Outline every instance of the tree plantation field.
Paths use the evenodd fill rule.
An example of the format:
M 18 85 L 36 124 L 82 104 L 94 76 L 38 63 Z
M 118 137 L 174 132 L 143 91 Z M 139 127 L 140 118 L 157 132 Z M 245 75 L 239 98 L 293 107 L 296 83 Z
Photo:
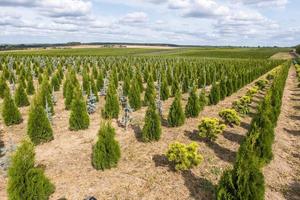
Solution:
M 0 128 L 0 199 L 71 199 L 118 199 L 209 199 L 249 200 L 298 199 L 299 195 L 300 163 L 299 159 L 300 103 L 300 67 L 297 60 L 268 59 L 275 53 L 288 51 L 288 49 L 264 48 L 259 49 L 227 48 L 148 49 L 100 48 L 98 49 L 62 49 L 4 52 L 0 54 L 0 103 L 1 107 Z
M 49 55 L 58 56 L 65 55 L 63 56 L 72 55 L 77 56 L 81 55 L 86 56 L 92 55 L 105 56 L 132 56 L 136 55 L 151 56 L 168 56 L 175 57 L 179 56 L 190 57 L 202 57 L 225 58 L 243 58 L 250 59 L 248 58 L 259 59 L 266 59 L 279 52 L 288 52 L 291 48 L 244 48 L 228 47 L 220 48 L 208 47 L 178 48 L 168 49 L 162 46 L 161 48 L 157 47 L 156 48 L 149 46 L 149 48 L 134 48 L 136 47 L 120 48 L 116 47 L 106 48 L 101 47 L 97 48 L 80 48 L 58 49 L 51 49 L 25 50 L 0 52 L 0 54 L 21 55 Z

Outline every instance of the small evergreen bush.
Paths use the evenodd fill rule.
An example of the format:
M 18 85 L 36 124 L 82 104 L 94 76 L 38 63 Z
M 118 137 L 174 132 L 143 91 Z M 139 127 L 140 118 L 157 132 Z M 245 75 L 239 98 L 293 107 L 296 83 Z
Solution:
M 231 126 L 235 125 L 239 126 L 241 121 L 240 117 L 239 117 L 237 112 L 233 109 L 224 109 L 219 112 L 219 116 L 224 120 L 225 124 L 227 124 Z
M 220 123 L 220 121 L 216 118 L 205 118 L 203 119 L 202 119 L 198 127 L 199 131 L 199 136 L 202 138 L 206 138 L 212 141 L 216 140 L 218 134 L 222 133 L 223 131 L 226 127 L 226 125 Z
M 183 144 L 178 142 L 173 142 L 175 143 L 170 144 L 168 150 L 166 154 L 167 157 L 170 162 L 174 163 L 175 167 L 175 169 L 179 171 L 182 170 L 188 170 L 194 167 L 199 165 L 203 160 L 203 159 L 202 155 L 198 153 L 198 144 L 194 142 L 188 145 Z

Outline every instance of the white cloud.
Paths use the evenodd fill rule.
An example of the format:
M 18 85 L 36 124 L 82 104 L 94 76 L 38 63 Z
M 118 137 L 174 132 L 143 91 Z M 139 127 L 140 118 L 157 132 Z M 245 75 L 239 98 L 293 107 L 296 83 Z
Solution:
M 148 21 L 148 17 L 146 13 L 142 12 L 132 12 L 127 14 L 119 20 L 120 23 L 125 24 L 139 24 L 144 23 Z
M 273 6 L 280 7 L 284 7 L 288 4 L 288 0 L 232 0 L 233 2 L 237 2 L 242 3 L 246 5 L 252 5 L 260 7 L 264 7 Z

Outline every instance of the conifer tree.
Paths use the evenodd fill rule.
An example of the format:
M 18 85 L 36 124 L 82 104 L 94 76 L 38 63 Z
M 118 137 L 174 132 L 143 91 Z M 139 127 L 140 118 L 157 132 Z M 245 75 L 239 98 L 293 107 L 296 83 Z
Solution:
M 199 97 L 199 101 L 200 111 L 202 111 L 207 104 L 207 99 L 205 89 L 203 88 L 200 93 Z
M 51 79 L 51 85 L 53 89 L 54 87 L 54 91 L 59 91 L 60 85 L 58 77 L 55 73 Z
M 44 109 L 46 106 L 46 100 L 48 103 L 48 107 L 49 105 L 52 114 L 54 114 L 54 108 L 51 96 L 52 90 L 51 85 L 50 87 L 49 81 L 47 77 L 48 76 L 44 76 L 40 90 L 38 94 L 38 98 L 39 104 L 43 105 Z
M 17 106 L 20 107 L 28 106 L 30 104 L 26 93 L 23 87 L 23 85 L 24 84 L 20 83 L 17 88 L 15 94 L 14 99 Z
M 8 88 L 5 92 L 3 104 L 2 111 L 2 115 L 5 125 L 9 126 L 14 124 L 18 124 L 22 122 L 22 118 L 20 113 L 14 101 L 11 96 L 9 89 Z
M 209 97 L 210 103 L 210 104 L 215 105 L 220 101 L 220 91 L 219 84 L 213 83 L 210 93 Z
M 85 93 L 85 94 L 89 94 L 91 92 L 89 91 L 91 87 L 90 82 L 89 76 L 84 70 L 82 77 L 82 88 Z
M 161 122 L 160 117 L 156 109 L 154 99 L 152 96 L 151 100 L 152 101 L 148 103 L 150 104 L 148 107 L 147 111 L 145 115 L 145 123 L 142 130 L 142 135 L 143 141 L 147 142 L 152 141 L 157 141 L 160 139 L 161 131 Z
M 119 103 L 117 93 L 113 82 L 110 82 L 109 85 L 107 93 L 105 99 L 105 101 L 106 99 L 104 108 L 102 111 L 102 117 L 106 118 L 104 119 L 118 118 L 120 108 L 119 107 Z
M 180 92 L 181 93 L 180 83 L 179 82 L 177 78 L 175 76 L 173 82 L 172 80 L 171 91 L 172 96 L 173 98 L 176 94 L 176 93 Z
M 131 85 L 128 96 L 129 100 L 129 103 L 132 109 L 133 108 L 135 110 L 139 110 L 141 107 L 142 106 L 140 94 L 139 87 L 136 80 L 134 80 L 136 79 L 132 80 Z
M 96 83 L 98 91 L 99 91 L 103 88 L 104 84 L 104 79 L 103 75 L 102 70 L 100 70 L 97 77 L 97 82 Z
M 126 96 L 128 95 L 130 88 L 130 77 L 128 76 L 126 76 L 124 80 L 123 86 L 122 90 L 123 88 L 123 95 Z
M 92 164 L 94 168 L 98 170 L 102 170 L 109 169 L 113 167 L 116 167 L 121 155 L 119 144 L 115 139 L 115 130 L 109 122 L 105 122 L 107 123 L 101 123 L 99 132 L 98 133 L 98 139 L 97 143 L 93 146 L 92 153 Z
M 27 81 L 27 86 L 26 91 L 28 95 L 33 95 L 35 93 L 35 89 L 32 76 L 30 75 L 29 74 Z
M 86 129 L 89 127 L 90 120 L 89 119 L 89 114 L 88 116 L 86 105 L 82 95 L 82 90 L 81 92 L 80 88 L 76 87 L 74 93 L 74 99 L 72 100 L 71 111 L 69 121 L 69 129 L 74 131 Z
M 91 79 L 90 83 L 91 85 L 91 89 L 90 89 L 92 93 L 93 93 L 96 98 L 97 103 L 99 100 L 98 91 L 96 85 L 94 81 L 95 80 L 91 78 L 90 81 Z
M 224 79 L 226 78 L 222 78 L 220 84 L 220 100 L 224 100 L 227 95 L 227 87 L 226 82 L 228 82 Z
M 9 88 L 7 84 L 6 79 L 5 79 L 3 74 L 1 75 L 0 76 L 0 98 L 4 98 L 5 94 L 5 91 L 9 89 Z
M 164 101 L 168 99 L 170 95 L 169 87 L 166 79 L 164 74 L 162 74 L 161 80 L 161 84 L 160 95 L 162 100 Z
M 140 93 L 144 90 L 143 81 L 142 75 L 140 71 L 140 69 L 137 69 L 136 75 L 136 79 L 139 89 Z
M 30 108 L 28 121 L 27 128 L 27 133 L 32 142 L 36 145 L 47 142 L 53 140 L 53 131 L 45 110 L 41 102 L 36 99 L 34 99 L 32 104 Z
M 145 92 L 144 101 L 144 105 L 146 106 L 150 105 L 151 99 L 151 98 L 153 99 L 155 95 L 155 89 L 153 79 L 151 75 L 149 75 L 147 82 L 147 87 Z
M 230 96 L 234 91 L 232 80 L 233 79 L 228 79 L 226 83 L 227 92 L 227 96 Z
M 38 168 L 34 167 L 35 163 L 35 158 L 34 147 L 31 143 L 27 141 L 23 141 L 16 151 L 12 157 L 12 162 L 9 168 L 8 173 L 8 184 L 7 188 L 8 198 L 11 200 L 19 200 L 23 199 L 38 200 L 45 200 L 49 199 L 49 197 L 54 191 L 54 186 L 44 174 L 43 170 Z
M 201 107 L 200 108 L 200 103 L 198 97 L 196 93 L 196 88 L 194 87 L 190 92 L 190 97 L 189 95 L 188 101 L 185 108 L 185 114 L 187 118 L 193 117 L 197 117 L 199 114 Z
M 173 102 L 170 108 L 168 116 L 168 122 L 169 126 L 174 127 L 180 126 L 184 124 L 185 120 L 185 116 L 181 105 L 181 97 L 180 93 L 177 93 Z

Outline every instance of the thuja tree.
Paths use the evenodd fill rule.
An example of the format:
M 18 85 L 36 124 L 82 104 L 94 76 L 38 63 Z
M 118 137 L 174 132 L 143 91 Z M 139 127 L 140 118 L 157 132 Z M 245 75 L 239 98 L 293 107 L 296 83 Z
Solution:
M 44 109 L 46 106 L 46 102 L 48 103 L 48 107 L 49 107 L 52 114 L 54 114 L 54 107 L 51 96 L 52 92 L 52 89 L 46 76 L 44 76 L 41 87 L 40 88 L 38 95 L 38 98 L 39 104 L 43 105 Z
M 220 101 L 220 89 L 219 84 L 213 83 L 210 93 L 209 97 L 210 103 L 210 104 L 215 105 Z
M 98 74 L 96 84 L 98 92 L 99 91 L 103 88 L 104 84 L 104 79 L 102 69 L 101 71 L 100 69 Z
M 23 141 L 11 158 L 11 164 L 8 171 L 8 181 L 7 192 L 9 200 L 20 200 L 24 199 L 37 200 L 45 200 L 49 199 L 49 197 L 54 191 L 54 186 L 44 174 L 43 170 L 35 167 L 35 158 L 34 147 L 31 143 L 27 141 Z
M 105 105 L 103 109 L 102 110 L 102 117 L 106 118 L 104 119 L 114 118 L 118 118 L 119 112 L 119 105 L 117 93 L 113 82 L 110 82 L 107 93 L 105 99 Z
M 184 124 L 185 120 L 185 116 L 184 112 L 182 108 L 181 101 L 181 95 L 178 93 L 177 93 L 173 102 L 170 108 L 168 116 L 168 122 L 169 126 L 174 127 L 180 126 Z
M 143 141 L 147 142 L 152 141 L 157 141 L 160 139 L 161 131 L 161 122 L 160 117 L 155 106 L 154 99 L 152 98 L 150 98 L 152 102 L 150 102 L 150 104 L 145 115 L 145 123 L 142 130 L 142 137 Z
M 195 87 L 190 91 L 190 95 L 188 99 L 188 102 L 185 108 L 185 113 L 186 117 L 197 117 L 199 114 L 201 108 L 200 106 L 199 99 L 196 93 L 196 89 Z
M 2 115 L 5 125 L 9 126 L 14 124 L 18 124 L 22 122 L 22 118 L 20 113 L 14 101 L 11 96 L 9 89 L 8 89 L 4 91 L 6 92 L 5 93 L 2 110 Z
M 58 74 L 54 74 L 52 78 L 51 79 L 51 85 L 54 90 L 55 91 L 59 91 L 60 85 Z
M 33 95 L 35 93 L 35 89 L 32 76 L 30 74 L 27 79 L 27 86 L 26 91 L 28 95 Z
M 104 122 L 100 124 L 100 129 L 98 133 L 98 139 L 97 143 L 93 146 L 92 153 L 92 164 L 95 169 L 100 170 L 109 169 L 113 167 L 116 167 L 121 155 L 119 144 L 115 139 L 115 130 L 109 122 L 104 123 Z
M 25 91 L 22 83 L 20 83 L 17 88 L 15 93 L 14 100 L 15 98 L 15 102 L 18 107 L 22 107 L 27 106 L 30 104 L 26 93 Z
M 200 93 L 199 97 L 199 101 L 200 111 L 202 111 L 207 104 L 207 99 L 205 89 L 203 88 Z
M 227 80 L 223 77 L 221 80 L 220 85 L 220 100 L 224 100 L 227 95 L 227 88 L 226 84 Z
M 153 79 L 151 75 L 149 75 L 147 82 L 147 87 L 145 92 L 144 101 L 144 105 L 147 106 L 149 105 L 151 100 L 149 100 L 155 96 L 155 89 Z
M 259 167 L 259 161 L 255 155 L 253 146 L 258 137 L 259 133 L 259 129 L 255 126 L 254 127 L 249 134 L 247 134 L 246 140 L 242 143 L 239 150 L 237 154 L 237 159 L 232 170 L 226 170 L 221 178 L 218 186 L 216 195 L 218 200 L 222 200 L 226 199 L 231 200 L 237 200 L 241 199 L 250 200 L 254 199 L 257 200 L 264 200 L 264 178 L 262 173 Z
M 7 84 L 6 80 L 3 75 L 3 73 L 0 77 L 0 98 L 4 98 L 5 94 L 5 91 L 9 89 L 8 85 Z
M 170 144 L 167 152 L 166 155 L 169 161 L 173 163 L 175 165 L 175 169 L 178 170 L 188 170 L 194 167 L 199 165 L 203 160 L 203 159 L 202 155 L 198 153 L 198 144 L 194 143 L 194 142 L 188 145 L 183 144 L 178 142 L 173 142 L 175 143 Z
M 32 104 L 30 108 L 28 121 L 27 128 L 27 133 L 32 142 L 36 145 L 47 142 L 53 140 L 53 131 L 45 110 L 42 104 L 36 99 L 34 99 Z
M 124 97 L 125 96 L 127 96 L 129 92 L 130 88 L 130 78 L 128 75 L 126 76 L 125 77 L 122 89 Z
M 163 101 L 168 99 L 170 95 L 170 92 L 168 84 L 164 73 L 162 73 L 161 80 L 161 85 L 160 92 L 161 100 L 163 100 Z
M 131 85 L 128 96 L 129 100 L 129 103 L 132 109 L 136 110 L 140 109 L 142 105 L 140 92 L 138 84 L 136 80 L 137 79 L 133 79 Z
M 71 109 L 71 111 L 69 121 L 69 129 L 74 131 L 86 129 L 89 127 L 90 119 L 89 121 L 89 116 L 87 111 L 86 104 L 82 95 L 82 92 L 79 87 L 76 87 L 74 93 L 74 98 L 72 102 Z

